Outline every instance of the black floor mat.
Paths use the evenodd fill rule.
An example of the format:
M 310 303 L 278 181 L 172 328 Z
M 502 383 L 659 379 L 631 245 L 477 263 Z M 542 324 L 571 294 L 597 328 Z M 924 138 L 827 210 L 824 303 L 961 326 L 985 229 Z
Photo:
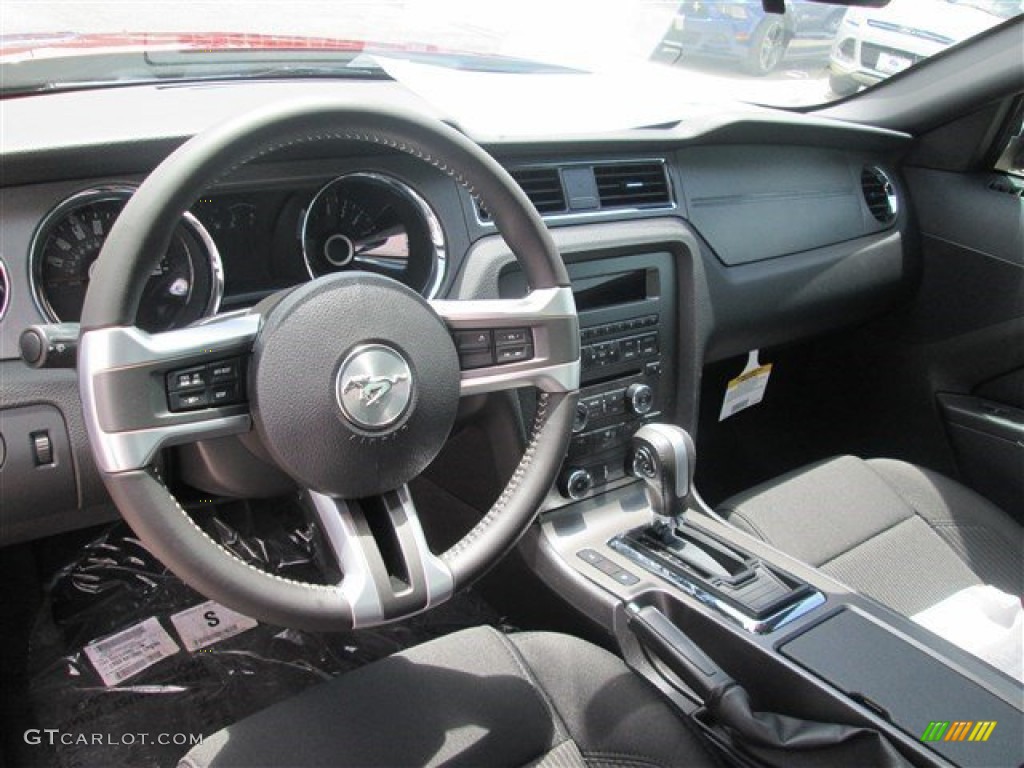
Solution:
M 47 586 L 44 604 L 33 630 L 29 654 L 28 708 L 37 731 L 29 731 L 14 758 L 15 764 L 29 766 L 173 766 L 194 740 L 318 683 L 402 649 L 459 629 L 484 624 L 502 626 L 501 617 L 473 592 L 464 592 L 438 608 L 402 623 L 346 633 L 313 633 L 258 624 L 189 652 L 186 635 L 171 617 L 207 601 L 171 574 L 145 550 L 123 523 L 109 528 L 55 575 Z M 213 514 L 204 517 L 203 526 L 235 553 L 273 573 L 315 581 L 314 543 L 301 519 L 287 505 L 270 516 L 260 514 L 265 531 Z

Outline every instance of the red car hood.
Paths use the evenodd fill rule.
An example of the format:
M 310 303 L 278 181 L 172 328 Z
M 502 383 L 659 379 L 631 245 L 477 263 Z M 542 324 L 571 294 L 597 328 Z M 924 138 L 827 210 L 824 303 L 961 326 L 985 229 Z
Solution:
M 449 51 L 433 45 L 402 43 L 384 43 L 334 38 L 293 36 L 229 32 L 182 33 L 101 33 L 79 34 L 63 33 L 13 35 L 0 37 L 0 56 L 23 54 L 41 49 L 54 50 L 172 50 L 202 52 L 245 50 L 309 50 L 357 53 L 366 50 L 403 52 L 462 53 L 457 51 Z

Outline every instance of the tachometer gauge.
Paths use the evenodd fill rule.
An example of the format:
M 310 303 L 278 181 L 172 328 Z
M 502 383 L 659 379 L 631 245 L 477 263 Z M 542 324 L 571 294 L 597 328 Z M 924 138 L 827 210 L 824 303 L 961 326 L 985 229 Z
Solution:
M 116 219 L 134 190 L 128 187 L 112 187 L 88 190 L 68 198 L 47 215 L 36 231 L 31 250 L 31 260 L 34 294 L 40 309 L 50 319 L 57 322 L 74 322 L 80 320 L 84 300 L 101 249 Z M 135 322 L 144 330 L 155 332 L 181 327 L 216 312 L 223 292 L 223 277 L 220 258 L 213 240 L 197 219 L 186 213 L 174 233 L 170 246 L 145 286 Z
M 379 173 L 352 173 L 333 180 L 318 191 L 305 213 L 302 232 L 303 254 L 312 277 L 345 270 L 363 270 L 386 275 L 404 283 L 428 298 L 435 296 L 443 280 L 446 260 L 443 236 L 438 219 L 424 199 L 400 180 Z

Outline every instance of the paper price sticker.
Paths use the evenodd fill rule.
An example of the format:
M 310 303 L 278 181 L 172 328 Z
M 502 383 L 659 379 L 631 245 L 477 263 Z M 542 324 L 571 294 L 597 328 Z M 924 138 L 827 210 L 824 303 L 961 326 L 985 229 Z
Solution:
M 162 660 L 179 652 L 180 648 L 156 618 L 152 617 L 142 622 L 101 640 L 94 641 L 83 648 L 85 653 L 107 687 L 115 686 Z
M 719 418 L 722 421 L 743 410 L 758 404 L 763 400 L 772 369 L 772 364 L 760 365 L 758 360 L 759 350 L 754 350 L 749 353 L 747 364 L 741 374 L 728 382 Z
M 192 652 L 244 632 L 258 625 L 257 621 L 234 611 L 211 600 L 180 612 L 171 616 L 171 620 L 186 649 Z

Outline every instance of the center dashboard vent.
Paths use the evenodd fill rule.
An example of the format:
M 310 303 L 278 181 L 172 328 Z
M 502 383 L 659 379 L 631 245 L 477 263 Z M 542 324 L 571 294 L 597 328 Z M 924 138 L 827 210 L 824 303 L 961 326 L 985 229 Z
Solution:
M 899 211 L 899 203 L 897 191 L 895 186 L 887 174 L 879 168 L 874 166 L 867 166 L 862 169 L 861 182 L 863 195 L 866 204 L 875 219 L 884 224 L 889 224 L 895 220 Z
M 609 210 L 665 208 L 671 207 L 673 200 L 665 164 L 662 160 L 637 160 L 600 163 L 578 163 L 510 168 L 509 172 L 542 216 L 583 213 Z M 477 199 L 476 205 L 480 222 L 491 222 L 491 215 Z
M 601 209 L 631 207 L 640 208 L 666 205 L 672 202 L 664 165 L 659 162 L 637 162 L 633 163 L 613 163 L 593 166 Z
M 510 173 L 534 205 L 538 212 L 543 215 L 567 212 L 566 199 L 559 168 L 554 166 L 543 167 L 510 169 Z M 490 214 L 478 199 L 477 204 L 478 212 L 482 221 L 491 221 Z

